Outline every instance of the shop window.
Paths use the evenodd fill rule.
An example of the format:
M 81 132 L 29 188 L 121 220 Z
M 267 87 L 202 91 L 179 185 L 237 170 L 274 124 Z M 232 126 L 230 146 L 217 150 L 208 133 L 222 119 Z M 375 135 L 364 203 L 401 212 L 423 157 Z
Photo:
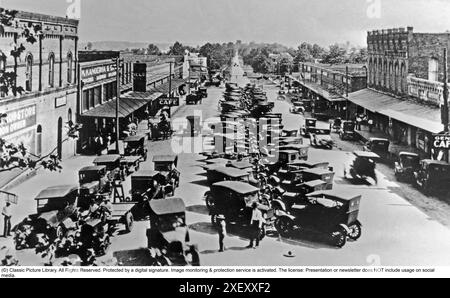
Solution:
M 82 107 L 82 111 L 84 112 L 88 110 L 89 108 L 89 90 L 85 90 L 84 92 L 83 90 Z
M 54 87 L 55 69 L 55 58 L 54 53 L 51 53 L 48 60 L 49 66 L 48 83 L 49 87 Z
M 33 72 L 32 74 L 33 62 L 33 57 L 30 53 L 26 58 L 26 63 L 25 88 L 26 91 L 32 91 L 32 80 Z
M 95 96 L 94 91 L 95 90 L 91 89 L 89 91 L 89 109 L 94 108 L 95 106 Z
M 101 86 L 97 87 L 93 90 L 94 92 L 94 106 L 97 106 L 101 104 Z
M 69 53 L 67 56 L 67 81 L 69 84 L 73 83 L 73 57 L 72 53 Z
M 68 114 L 68 121 L 69 123 L 73 122 L 72 117 L 72 111 L 69 107 Z

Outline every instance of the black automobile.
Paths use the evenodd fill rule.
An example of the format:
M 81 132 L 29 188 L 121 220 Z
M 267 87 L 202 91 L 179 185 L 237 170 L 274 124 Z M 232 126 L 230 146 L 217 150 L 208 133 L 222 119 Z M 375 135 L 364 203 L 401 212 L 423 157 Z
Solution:
M 279 212 L 275 222 L 275 226 L 280 235 L 284 237 L 291 236 L 294 231 L 307 232 L 326 236 L 336 247 L 343 247 L 346 243 L 348 238 L 355 240 L 360 238 L 362 230 L 362 226 L 358 219 L 360 205 L 361 199 L 361 195 L 355 194 L 345 191 L 334 191 L 320 191 L 309 194 L 306 197 L 305 203 L 292 206 L 290 213 Z
M 316 128 L 317 120 L 318 119 L 312 118 L 307 118 L 306 120 L 305 118 L 305 123 L 302 127 L 300 131 L 301 131 L 301 135 L 305 137 L 309 137 L 310 135 L 310 130 Z
M 407 152 L 400 152 L 398 156 L 398 161 L 395 162 L 395 175 L 397 180 L 409 182 L 414 182 L 414 172 L 417 172 L 420 167 L 420 157 L 418 154 Z
M 364 147 L 364 151 L 376 153 L 383 160 L 387 160 L 389 157 L 389 150 L 390 142 L 388 139 L 380 138 L 370 138 L 368 142 L 366 143 Z
M 414 176 L 417 187 L 425 194 L 434 193 L 438 193 L 439 191 L 446 192 L 450 189 L 450 164 L 446 162 L 442 161 L 430 160 L 422 160 L 418 169 L 414 172 Z
M 327 129 L 323 129 L 311 128 L 309 131 L 311 146 L 318 148 L 332 149 L 334 145 L 334 141 L 332 139 L 331 134 L 331 130 Z
M 145 147 L 146 136 L 144 135 L 133 135 L 135 136 L 130 136 L 124 139 L 125 148 L 124 155 L 127 156 L 137 156 L 141 157 L 143 161 L 146 161 L 147 159 L 148 150 Z
M 355 129 L 356 127 L 356 123 L 352 121 L 343 121 L 340 128 L 338 132 L 341 140 L 355 140 L 356 138 L 356 133 Z
M 349 179 L 362 180 L 366 180 L 371 177 L 377 184 L 377 177 L 375 169 L 376 169 L 376 165 L 380 158 L 380 156 L 372 152 L 358 151 L 354 151 L 354 157 L 353 162 L 346 166 L 344 170 L 344 178 Z

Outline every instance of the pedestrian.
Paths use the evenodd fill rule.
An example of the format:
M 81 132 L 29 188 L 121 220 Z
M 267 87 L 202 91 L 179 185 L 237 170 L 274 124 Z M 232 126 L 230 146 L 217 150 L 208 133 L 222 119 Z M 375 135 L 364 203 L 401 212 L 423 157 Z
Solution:
M 356 130 L 361 131 L 361 124 L 362 120 L 359 115 L 358 115 L 356 119 Z
M 100 156 L 102 155 L 104 140 L 103 142 L 103 138 L 100 133 L 98 133 L 96 138 L 94 139 L 96 148 L 96 152 L 98 156 Z
M 255 249 L 259 247 L 260 237 L 260 233 L 264 220 L 262 214 L 262 213 L 258 208 L 258 203 L 254 202 L 252 206 L 252 215 L 250 225 L 250 243 L 248 247 L 246 248 L 251 248 Z
M 2 215 L 4 216 L 4 237 L 6 238 L 10 236 L 11 236 L 11 218 L 12 216 L 11 203 L 9 202 L 8 201 L 2 211 Z
M 226 248 L 225 248 L 224 244 L 224 240 L 227 234 L 226 227 L 226 223 L 225 218 L 223 215 L 219 215 L 217 218 L 217 224 L 219 236 L 219 252 L 224 252 Z
M 369 132 L 372 132 L 374 123 L 372 119 L 370 119 L 368 120 Z

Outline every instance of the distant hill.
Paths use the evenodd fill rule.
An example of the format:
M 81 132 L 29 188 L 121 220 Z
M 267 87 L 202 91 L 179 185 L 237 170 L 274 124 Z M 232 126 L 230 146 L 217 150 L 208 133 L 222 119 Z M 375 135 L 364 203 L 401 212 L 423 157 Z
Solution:
M 117 41 L 99 41 L 95 42 L 92 42 L 92 50 L 106 50 L 119 51 L 127 49 L 143 48 L 147 48 L 147 46 L 152 42 L 137 42 Z M 172 44 L 168 43 L 154 43 L 163 52 L 168 50 Z M 89 42 L 80 42 L 80 50 L 84 50 Z

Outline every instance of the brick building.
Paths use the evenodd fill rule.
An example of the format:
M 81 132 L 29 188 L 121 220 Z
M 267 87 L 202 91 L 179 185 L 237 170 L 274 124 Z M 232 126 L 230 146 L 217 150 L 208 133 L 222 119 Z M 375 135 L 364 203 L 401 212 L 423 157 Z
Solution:
M 363 90 L 350 94 L 349 99 L 353 104 L 353 111 L 366 114 L 375 121 L 377 127 L 397 144 L 411 146 L 427 157 L 432 156 L 431 143 L 432 135 L 443 131 L 444 127 L 441 123 L 441 114 L 440 107 L 443 101 L 443 49 L 450 46 L 450 33 L 415 33 L 412 27 L 404 28 L 370 31 L 367 36 L 368 50 L 368 89 Z

